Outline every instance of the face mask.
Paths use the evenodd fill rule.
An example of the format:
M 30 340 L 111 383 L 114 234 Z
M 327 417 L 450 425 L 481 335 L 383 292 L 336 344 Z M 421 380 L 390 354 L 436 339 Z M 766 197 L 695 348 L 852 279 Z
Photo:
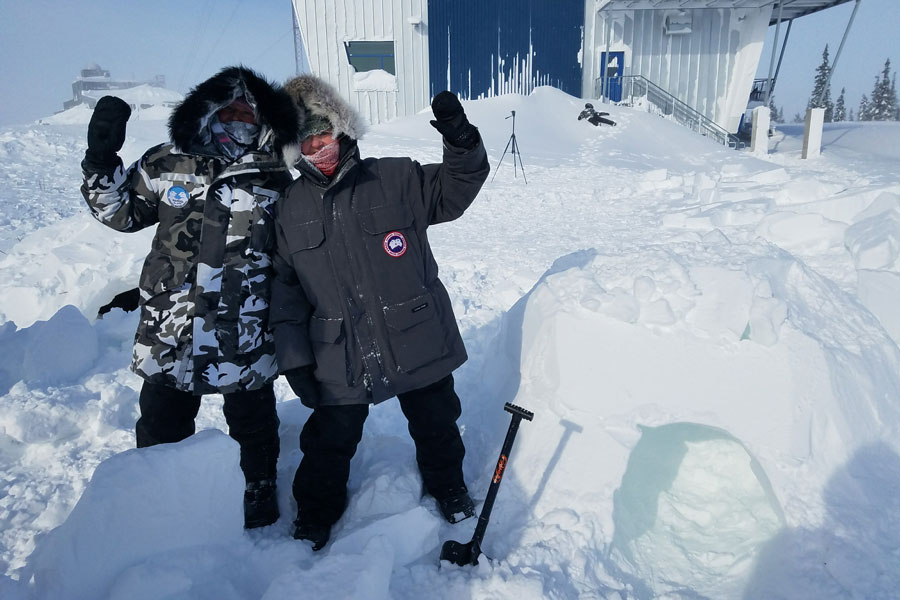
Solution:
M 231 139 L 240 144 L 245 146 L 249 146 L 255 141 L 259 131 L 258 125 L 241 121 L 230 121 L 221 123 L 223 129 Z
M 316 153 L 305 157 L 310 162 L 325 175 L 329 177 L 333 175 L 337 168 L 340 157 L 340 144 L 339 139 L 319 149 Z

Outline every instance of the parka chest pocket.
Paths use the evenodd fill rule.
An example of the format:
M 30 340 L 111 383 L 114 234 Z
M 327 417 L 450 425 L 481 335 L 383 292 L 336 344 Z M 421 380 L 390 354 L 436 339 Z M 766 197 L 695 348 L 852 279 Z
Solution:
M 287 249 L 291 256 L 291 260 L 295 269 L 299 272 L 305 272 L 311 269 L 318 270 L 323 265 L 320 261 L 324 259 L 321 252 L 315 250 L 323 246 L 325 239 L 324 225 L 322 221 L 312 221 L 293 225 L 284 229 L 284 233 Z
M 393 204 L 374 207 L 357 213 L 361 228 L 366 234 L 363 241 L 368 255 L 374 259 L 373 268 L 390 278 L 398 277 L 399 281 L 389 282 L 391 286 L 401 285 L 405 289 L 404 280 L 411 275 L 404 272 L 418 262 L 418 243 L 415 236 L 413 211 L 407 206 L 402 204 Z M 417 275 L 413 279 L 418 286 L 421 278 Z M 398 270 L 400 264 L 407 265 Z
M 169 173 L 159 174 L 160 188 L 159 195 L 161 202 L 161 208 L 169 209 L 180 212 L 186 210 L 197 210 L 197 201 L 203 198 L 210 184 L 210 178 L 203 175 L 195 175 L 187 173 Z
M 324 231 L 324 225 L 322 221 L 312 221 L 298 224 L 285 228 L 284 232 L 289 252 L 293 254 L 299 252 L 316 248 L 322 244 L 325 238 Z
M 360 212 L 358 216 L 362 229 L 366 232 L 373 235 L 385 234 L 395 230 L 407 229 L 413 224 L 414 218 L 413 212 L 408 206 L 401 204 L 374 207 Z

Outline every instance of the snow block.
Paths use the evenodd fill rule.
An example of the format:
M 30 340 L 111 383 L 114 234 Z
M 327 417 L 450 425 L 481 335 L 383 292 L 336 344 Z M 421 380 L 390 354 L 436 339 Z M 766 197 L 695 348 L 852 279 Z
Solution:
M 36 387 L 74 382 L 94 365 L 98 356 L 98 337 L 92 325 L 77 308 L 71 305 L 66 305 L 60 309 L 47 321 L 36 322 L 26 330 L 22 372 L 22 379 L 31 387 Z
M 26 571 L 33 575 L 38 598 L 93 599 L 108 597 L 111 586 L 123 571 L 156 555 L 191 547 L 234 544 L 243 537 L 242 496 L 245 482 L 239 467 L 239 449 L 237 444 L 222 432 L 209 429 L 178 443 L 127 451 L 106 460 L 97 467 L 90 482 L 66 521 L 41 541 L 29 559 Z
M 739 599 L 752 574 L 754 562 L 761 549 L 784 525 L 783 512 L 764 471 L 740 441 L 721 429 L 693 423 L 673 423 L 664 426 L 642 428 L 641 439 L 631 452 L 621 485 L 614 495 L 613 517 L 615 528 L 611 549 L 611 558 L 619 568 L 640 580 L 654 598 L 689 588 L 702 597 Z
M 844 243 L 846 248 L 850 251 L 857 269 L 880 270 L 900 270 L 900 208 L 892 208 L 859 220 L 846 229 Z
M 900 298 L 900 273 L 875 270 L 859 270 L 857 274 L 858 282 L 857 286 L 859 299 L 879 320 L 881 324 L 894 341 L 900 346 L 900 313 L 897 309 L 897 298 Z

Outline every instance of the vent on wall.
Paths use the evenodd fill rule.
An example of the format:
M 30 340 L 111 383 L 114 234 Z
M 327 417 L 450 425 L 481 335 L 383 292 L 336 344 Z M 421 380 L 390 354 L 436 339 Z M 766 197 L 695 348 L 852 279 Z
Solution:
M 666 15 L 664 23 L 663 31 L 665 35 L 681 35 L 691 33 L 692 29 L 692 18 L 691 14 L 685 11 L 677 11 Z

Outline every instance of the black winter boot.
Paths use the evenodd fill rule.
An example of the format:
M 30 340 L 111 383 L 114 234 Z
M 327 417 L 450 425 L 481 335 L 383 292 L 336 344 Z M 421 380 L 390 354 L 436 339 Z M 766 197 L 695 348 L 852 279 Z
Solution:
M 267 479 L 247 483 L 244 498 L 244 512 L 245 520 L 244 527 L 248 529 L 261 527 L 270 525 L 277 521 L 279 514 L 276 491 L 276 483 L 274 479 Z
M 475 508 L 474 503 L 467 491 L 463 491 L 446 497 L 437 499 L 440 510 L 443 516 L 449 523 L 454 524 L 471 517 L 475 516 Z
M 293 538 L 299 540 L 303 540 L 311 542 L 313 551 L 319 551 L 326 545 L 330 538 L 331 525 L 324 525 L 304 518 L 302 512 L 294 522 Z

